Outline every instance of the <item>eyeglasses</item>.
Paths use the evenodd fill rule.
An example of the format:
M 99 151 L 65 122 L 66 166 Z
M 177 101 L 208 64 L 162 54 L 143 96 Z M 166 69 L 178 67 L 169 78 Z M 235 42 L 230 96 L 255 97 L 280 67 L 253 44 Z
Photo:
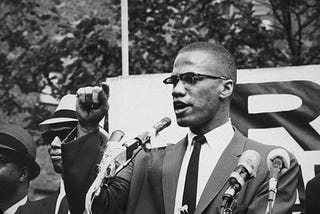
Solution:
M 57 130 L 53 131 L 53 130 L 46 131 L 42 133 L 42 138 L 45 144 L 51 144 L 51 142 L 55 139 L 53 138 L 58 137 L 61 139 L 59 140 L 64 140 L 70 133 L 73 129 L 71 128 L 63 128 L 65 129 Z
M 173 86 L 177 85 L 178 81 L 181 80 L 184 85 L 185 86 L 189 87 L 195 84 L 197 81 L 202 80 L 207 78 L 212 79 L 216 79 L 227 80 L 227 78 L 223 76 L 217 76 L 200 74 L 189 72 L 187 73 L 185 73 L 177 75 L 173 75 L 163 80 L 163 83 L 169 85 L 167 84 L 172 84 Z

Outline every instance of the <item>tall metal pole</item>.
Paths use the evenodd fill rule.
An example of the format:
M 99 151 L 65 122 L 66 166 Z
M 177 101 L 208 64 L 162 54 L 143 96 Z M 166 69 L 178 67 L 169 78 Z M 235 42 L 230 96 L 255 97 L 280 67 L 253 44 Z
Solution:
M 121 29 L 122 47 L 122 76 L 128 76 L 129 74 L 129 44 L 128 25 L 128 1 L 126 0 L 121 0 Z

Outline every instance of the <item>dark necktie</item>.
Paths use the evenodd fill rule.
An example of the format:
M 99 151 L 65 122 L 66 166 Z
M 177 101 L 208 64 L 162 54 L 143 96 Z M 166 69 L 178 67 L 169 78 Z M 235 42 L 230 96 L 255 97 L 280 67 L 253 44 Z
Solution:
M 203 135 L 199 135 L 194 137 L 192 143 L 194 146 L 190 159 L 187 170 L 185 183 L 183 197 L 182 205 L 188 205 L 188 212 L 189 214 L 193 214 L 195 210 L 196 206 L 197 189 L 198 175 L 199 162 L 199 158 L 201 147 L 202 144 L 206 142 L 206 140 L 204 136 Z
M 68 214 L 68 205 L 66 196 L 64 196 L 61 201 L 59 208 L 58 214 Z

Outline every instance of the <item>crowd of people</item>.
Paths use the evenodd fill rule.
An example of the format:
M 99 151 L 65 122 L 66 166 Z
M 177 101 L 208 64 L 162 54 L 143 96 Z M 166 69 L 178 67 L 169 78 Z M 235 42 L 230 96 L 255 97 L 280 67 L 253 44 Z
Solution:
M 89 212 L 97 213 L 178 214 L 190 214 L 229 213 L 228 211 L 222 212 L 221 204 L 230 184 L 228 180 L 233 171 L 237 166 L 240 157 L 245 151 L 253 150 L 259 153 L 262 160 L 266 160 L 269 153 L 280 146 L 265 145 L 245 137 L 233 126 L 230 116 L 230 105 L 237 78 L 236 64 L 233 56 L 222 46 L 205 42 L 196 42 L 188 45 L 179 51 L 174 61 L 172 74 L 162 82 L 172 86 L 172 96 L 174 112 L 178 126 L 190 128 L 185 137 L 175 144 L 154 150 L 137 150 L 132 161 L 113 177 L 106 178 L 99 194 L 93 199 L 91 211 L 85 209 L 86 194 L 97 174 L 97 166 L 101 160 L 103 150 L 107 141 L 105 131 L 99 127 L 99 123 L 108 112 L 109 85 L 79 88 L 76 95 L 67 95 L 62 98 L 52 118 L 40 124 L 44 142 L 51 144 L 50 155 L 55 171 L 61 174 L 60 188 L 53 195 L 37 201 L 30 201 L 27 196 L 30 181 L 39 175 L 40 167 L 35 161 L 36 153 L 36 146 L 29 133 L 16 125 L 0 124 L 0 212 L 5 214 L 24 213 L 80 214 Z M 232 213 L 262 214 L 266 213 L 269 196 L 269 169 L 266 162 L 262 161 L 252 180 L 242 185 L 236 197 L 237 203 L 232 206 Z M 287 169 L 281 172 L 277 184 L 276 199 L 272 205 L 272 213 L 284 214 L 289 213 L 296 201 L 296 193 L 299 165 L 293 154 L 288 151 L 290 164 Z M 320 213 L 320 208 L 313 203 L 319 194 L 311 191 L 319 189 L 318 181 L 312 181 L 307 187 L 306 214 Z

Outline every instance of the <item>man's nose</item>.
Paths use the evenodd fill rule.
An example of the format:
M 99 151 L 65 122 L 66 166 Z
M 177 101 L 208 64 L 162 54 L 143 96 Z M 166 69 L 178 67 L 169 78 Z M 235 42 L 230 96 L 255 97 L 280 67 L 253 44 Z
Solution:
M 57 135 L 51 143 L 51 147 L 59 147 L 60 148 L 62 143 L 59 137 Z
M 172 96 L 174 97 L 178 97 L 183 96 L 187 93 L 186 92 L 183 82 L 179 80 L 175 86 L 174 84 L 172 91 Z

